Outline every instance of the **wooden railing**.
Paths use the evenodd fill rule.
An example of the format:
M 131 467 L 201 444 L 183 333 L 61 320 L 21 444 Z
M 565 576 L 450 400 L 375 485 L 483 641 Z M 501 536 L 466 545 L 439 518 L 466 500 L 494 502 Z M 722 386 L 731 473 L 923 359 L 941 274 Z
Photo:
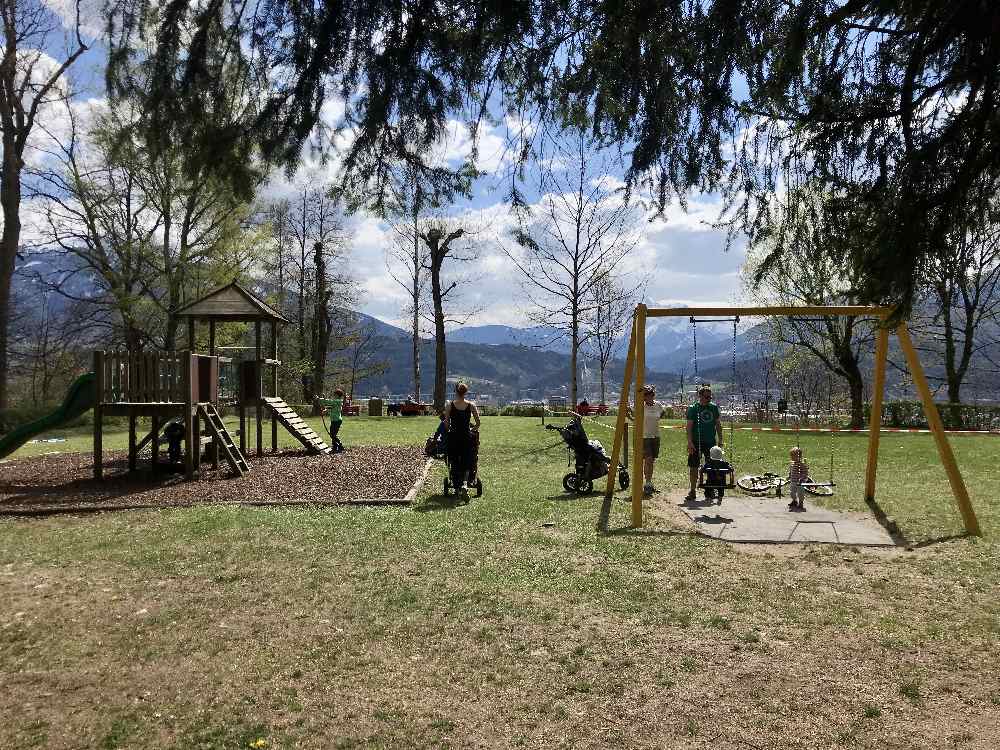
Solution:
M 133 354 L 112 351 L 95 353 L 95 366 L 98 370 L 98 382 L 101 386 L 100 403 L 148 403 L 161 402 L 184 403 L 190 391 L 191 356 L 189 352 L 174 352 Z

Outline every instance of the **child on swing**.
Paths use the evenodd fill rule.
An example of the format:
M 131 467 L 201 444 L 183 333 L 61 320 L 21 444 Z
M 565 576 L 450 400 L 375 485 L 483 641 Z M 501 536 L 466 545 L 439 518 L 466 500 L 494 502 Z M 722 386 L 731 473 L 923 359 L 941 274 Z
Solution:
M 789 510 L 804 510 L 804 489 L 801 484 L 808 481 L 809 468 L 804 460 L 801 448 L 795 447 L 790 450 L 790 464 L 787 478 L 788 482 L 790 501 L 788 505 Z

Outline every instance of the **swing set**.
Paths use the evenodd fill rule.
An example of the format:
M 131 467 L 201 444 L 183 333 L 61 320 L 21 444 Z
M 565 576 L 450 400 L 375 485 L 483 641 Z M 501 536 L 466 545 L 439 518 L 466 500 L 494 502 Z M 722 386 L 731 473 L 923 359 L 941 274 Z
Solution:
M 694 328 L 699 318 L 733 319 L 734 331 L 733 370 L 735 374 L 735 328 L 740 316 L 859 316 L 874 317 L 883 322 L 878 331 L 875 353 L 875 364 L 866 470 L 865 498 L 868 503 L 874 503 L 882 407 L 890 329 L 883 323 L 893 312 L 893 308 L 876 306 L 787 306 L 676 308 L 651 308 L 639 303 L 634 315 L 616 423 L 611 465 L 616 465 L 621 458 L 626 426 L 626 410 L 633 387 L 637 395 L 644 387 L 646 322 L 649 317 L 689 317 Z M 981 536 L 981 529 L 946 434 L 920 361 L 905 323 L 900 323 L 894 331 L 906 359 L 915 386 L 920 396 L 932 435 L 968 535 Z M 632 484 L 631 522 L 633 528 L 641 528 L 643 524 L 643 483 L 639 481 L 643 474 L 643 452 L 637 448 L 642 445 L 643 419 L 635 419 L 632 426 L 633 436 L 632 475 L 637 478 Z M 609 502 L 615 489 L 614 472 L 608 478 L 605 495 Z M 818 488 L 825 483 L 812 483 Z M 733 479 L 727 478 L 726 487 Z

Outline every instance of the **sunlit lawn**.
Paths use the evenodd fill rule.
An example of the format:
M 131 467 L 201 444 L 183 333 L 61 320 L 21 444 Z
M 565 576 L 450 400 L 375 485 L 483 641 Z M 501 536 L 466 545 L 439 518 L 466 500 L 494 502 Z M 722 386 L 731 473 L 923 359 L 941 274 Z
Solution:
M 486 418 L 480 471 L 487 491 L 466 506 L 438 494 L 444 466 L 436 466 L 415 507 L 333 509 L 212 507 L 0 521 L 0 681 L 0 747 L 72 748 L 403 747 L 976 747 L 1000 747 L 1000 544 L 1000 505 L 992 490 L 999 437 L 953 437 L 952 441 L 986 536 L 938 541 L 961 533 L 961 523 L 929 435 L 883 435 L 877 499 L 917 548 L 883 551 L 820 545 L 732 546 L 693 535 L 685 519 L 662 497 L 649 502 L 646 529 L 628 530 L 629 503 L 615 499 L 607 535 L 596 532 L 601 496 L 570 497 L 560 489 L 568 458 L 557 437 L 534 419 Z M 828 479 L 831 444 L 837 490 L 830 506 L 861 510 L 866 436 L 802 434 L 799 439 L 816 473 Z M 347 419 L 344 443 L 421 443 L 437 426 L 434 418 Z M 729 451 L 741 472 L 783 468 L 795 434 L 738 432 Z M 661 489 L 677 489 L 685 480 L 683 431 L 668 429 L 657 472 Z M 14 457 L 50 450 L 90 450 L 86 429 L 67 434 L 68 442 L 29 445 Z M 108 449 L 125 446 L 124 431 L 106 436 Z M 592 424 L 590 434 L 610 445 L 610 433 Z

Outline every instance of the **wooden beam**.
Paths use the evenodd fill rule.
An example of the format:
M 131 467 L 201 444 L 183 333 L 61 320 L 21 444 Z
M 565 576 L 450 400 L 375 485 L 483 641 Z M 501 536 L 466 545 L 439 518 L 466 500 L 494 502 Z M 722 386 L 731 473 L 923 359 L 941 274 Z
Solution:
M 128 468 L 129 472 L 134 472 L 137 467 L 137 453 L 136 440 L 137 416 L 133 413 L 129 415 L 129 432 L 128 455 Z
M 630 337 L 623 377 L 614 437 L 611 461 L 605 495 L 607 501 L 612 498 L 617 482 L 617 469 L 620 461 L 627 465 L 627 457 L 621 461 L 622 452 L 624 451 L 627 438 L 626 430 L 627 426 L 626 417 L 631 381 L 633 374 L 635 346 L 635 318 L 633 319 L 632 331 Z
M 215 350 L 216 346 L 216 321 L 212 318 L 209 322 L 209 355 L 214 356 L 216 352 Z
M 271 352 L 272 373 L 271 382 L 272 389 L 271 396 L 278 397 L 278 366 L 280 366 L 278 359 L 278 351 L 277 322 L 272 320 L 270 324 Z M 272 411 L 271 420 L 271 448 L 272 452 L 277 452 L 278 448 L 278 424 L 276 415 Z
M 724 317 L 747 316 L 785 316 L 808 315 L 831 316 L 870 316 L 885 318 L 892 314 L 893 308 L 878 306 L 764 306 L 760 307 L 716 307 L 694 308 L 651 308 L 647 310 L 646 317 L 696 317 L 701 316 Z
M 262 322 L 259 320 L 255 322 L 255 343 L 257 387 L 258 397 L 256 403 L 255 417 L 256 429 L 256 452 L 259 457 L 263 452 L 262 411 L 264 391 L 263 388 L 262 342 Z
M 631 480 L 632 492 L 632 528 L 641 528 L 643 524 L 643 491 L 644 487 L 643 466 L 644 453 L 643 449 L 644 403 L 642 397 L 642 389 L 644 385 L 645 362 L 646 315 L 647 309 L 644 304 L 639 304 L 636 309 L 635 318 L 635 382 L 633 423 L 632 460 L 633 467 Z
M 941 461 L 949 479 L 956 502 L 962 515 L 967 533 L 974 536 L 982 536 L 978 520 L 970 502 L 967 489 L 945 433 L 943 425 L 917 354 L 905 324 L 901 324 L 895 331 L 906 357 L 911 376 L 920 395 L 929 427 L 934 437 Z
M 192 358 L 191 351 L 186 351 L 183 356 L 182 373 L 182 387 L 185 400 L 183 408 L 183 414 L 185 433 L 185 476 L 187 480 L 193 480 L 195 468 L 195 452 L 200 452 L 200 448 L 195 441 L 193 418 L 192 385 Z
M 102 404 L 105 388 L 105 363 L 104 351 L 95 351 L 93 361 L 95 379 L 94 380 L 93 449 L 94 477 L 99 480 L 103 478 L 103 421 Z
M 869 425 L 869 440 L 866 471 L 865 500 L 870 503 L 874 502 L 881 422 L 881 415 L 884 393 L 889 333 L 887 328 L 881 327 L 878 332 L 875 355 L 875 365 L 874 382 Z

